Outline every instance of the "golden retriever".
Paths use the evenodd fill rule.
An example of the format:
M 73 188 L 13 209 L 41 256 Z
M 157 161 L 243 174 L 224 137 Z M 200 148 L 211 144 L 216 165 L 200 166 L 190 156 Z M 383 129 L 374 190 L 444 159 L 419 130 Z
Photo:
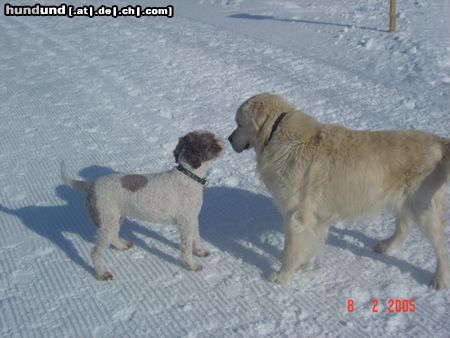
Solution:
M 436 289 L 447 289 L 450 284 L 448 246 L 444 231 L 447 206 L 447 184 L 450 174 L 450 139 L 419 131 L 357 131 L 333 124 L 324 124 L 298 110 L 278 95 L 263 93 L 249 98 L 236 111 L 237 127 L 228 139 L 236 153 L 251 148 L 255 148 L 258 173 L 272 196 L 283 217 L 285 225 L 285 240 L 281 270 L 268 276 L 270 281 L 282 284 L 290 283 L 297 269 L 306 266 L 313 257 L 323 249 L 330 224 L 340 220 L 369 215 L 382 209 L 391 209 L 395 217 L 395 232 L 390 238 L 380 241 L 374 250 L 380 253 L 393 251 L 402 245 L 411 223 L 416 223 L 432 244 L 437 258 L 437 266 L 432 285 Z

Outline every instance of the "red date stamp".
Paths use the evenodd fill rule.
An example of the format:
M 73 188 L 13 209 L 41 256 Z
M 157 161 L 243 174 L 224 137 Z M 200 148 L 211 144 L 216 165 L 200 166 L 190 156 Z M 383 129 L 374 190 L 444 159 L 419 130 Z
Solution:
M 380 306 L 385 305 L 385 311 L 388 313 L 416 313 L 416 303 L 414 299 L 387 299 L 384 303 L 378 299 L 372 299 L 371 313 L 378 313 L 381 311 Z M 356 310 L 356 304 L 355 300 L 351 298 L 347 300 L 347 313 L 354 313 Z

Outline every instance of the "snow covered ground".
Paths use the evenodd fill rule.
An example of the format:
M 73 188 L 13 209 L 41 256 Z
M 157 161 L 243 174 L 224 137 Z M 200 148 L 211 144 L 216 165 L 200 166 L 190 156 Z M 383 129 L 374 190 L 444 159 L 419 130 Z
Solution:
M 122 237 L 135 243 L 133 251 L 122 253 L 110 248 L 104 257 L 116 279 L 105 284 L 95 280 L 89 254 L 95 239 L 95 230 L 84 209 L 84 195 L 61 185 L 58 160 L 65 159 L 73 174 L 88 180 L 112 172 L 148 172 L 165 170 L 174 166 L 172 152 L 179 136 L 195 129 L 208 129 L 226 138 L 234 127 L 234 112 L 241 102 L 251 95 L 264 91 L 276 92 L 322 121 L 340 123 L 356 129 L 423 129 L 450 137 L 450 3 L 446 0 L 399 1 L 398 33 L 388 34 L 388 0 L 327 0 L 305 1 L 283 0 L 176 0 L 166 4 L 174 5 L 175 17 L 118 18 L 0 17 L 0 337 L 258 337 L 332 337 L 391 336 L 450 337 L 450 291 L 436 292 L 428 287 L 436 265 L 431 246 L 414 227 L 401 251 L 389 256 L 376 254 L 372 250 L 377 240 L 393 232 L 392 218 L 388 215 L 332 226 L 323 255 L 307 271 L 298 274 L 290 288 L 266 283 L 267 274 L 279 267 L 282 247 L 281 218 L 255 173 L 254 155 L 250 152 L 237 155 L 230 150 L 212 164 L 209 175 L 210 183 L 200 218 L 201 232 L 212 257 L 200 260 L 206 269 L 200 273 L 187 272 L 180 266 L 177 228 L 127 220 L 122 227 Z M 415 300 L 415 313 L 388 313 L 388 299 Z M 348 313 L 348 299 L 356 301 L 354 313 Z M 379 300 L 378 313 L 371 312 L 374 300 Z

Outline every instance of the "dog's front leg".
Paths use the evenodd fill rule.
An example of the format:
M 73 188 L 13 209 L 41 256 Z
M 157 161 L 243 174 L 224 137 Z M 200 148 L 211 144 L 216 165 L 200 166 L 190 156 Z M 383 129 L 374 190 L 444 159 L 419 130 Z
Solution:
M 206 257 L 210 256 L 210 252 L 204 249 L 201 243 L 201 238 L 199 232 L 199 226 L 198 221 L 197 221 L 194 228 L 194 234 L 193 251 L 194 255 L 198 257 Z
M 302 266 L 307 266 L 314 254 L 321 243 L 318 243 L 318 238 L 314 231 L 310 227 L 306 227 L 301 220 L 301 217 L 293 216 L 285 228 L 285 240 L 283 254 L 282 266 L 280 270 L 271 274 L 268 279 L 271 282 L 285 285 L 291 282 L 297 269 Z
M 188 270 L 195 271 L 197 272 L 203 270 L 202 266 L 195 262 L 193 255 L 194 235 L 194 230 L 191 222 L 189 225 L 183 224 L 179 225 L 179 228 L 181 240 L 181 259 Z

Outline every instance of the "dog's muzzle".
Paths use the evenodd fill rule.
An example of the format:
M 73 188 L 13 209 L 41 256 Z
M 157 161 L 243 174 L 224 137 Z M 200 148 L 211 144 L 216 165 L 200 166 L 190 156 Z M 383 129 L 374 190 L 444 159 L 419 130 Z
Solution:
M 249 143 L 245 144 L 246 145 L 241 146 L 238 144 L 237 143 L 234 139 L 235 132 L 233 132 L 228 138 L 228 140 L 230 143 L 234 151 L 240 153 L 245 150 L 249 149 L 250 145 Z

